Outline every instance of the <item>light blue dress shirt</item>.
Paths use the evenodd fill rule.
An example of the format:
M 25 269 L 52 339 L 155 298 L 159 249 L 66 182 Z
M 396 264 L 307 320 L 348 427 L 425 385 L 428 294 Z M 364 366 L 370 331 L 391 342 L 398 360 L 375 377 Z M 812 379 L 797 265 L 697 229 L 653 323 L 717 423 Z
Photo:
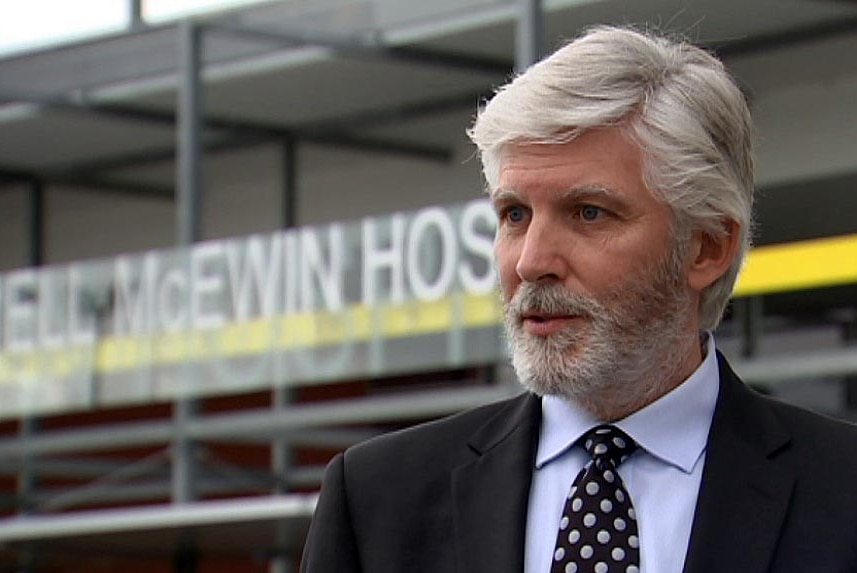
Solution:
M 640 447 L 618 469 L 632 500 L 637 514 L 640 541 L 641 573 L 682 573 L 703 469 L 707 439 L 718 394 L 719 375 L 713 338 L 709 333 L 706 344 L 706 355 L 701 365 L 686 381 L 658 400 L 615 424 L 635 440 Z M 546 397 L 541 401 L 543 416 L 535 468 L 530 493 L 525 546 L 525 573 L 549 573 L 564 501 L 571 484 L 588 459 L 588 455 L 577 441 L 587 430 L 601 422 L 578 406 L 560 398 Z

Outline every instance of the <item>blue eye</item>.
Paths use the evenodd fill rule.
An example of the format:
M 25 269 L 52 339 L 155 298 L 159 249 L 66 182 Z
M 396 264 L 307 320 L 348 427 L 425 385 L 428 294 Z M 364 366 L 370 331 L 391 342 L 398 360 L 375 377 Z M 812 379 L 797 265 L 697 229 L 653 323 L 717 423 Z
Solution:
M 601 208 L 595 206 L 587 205 L 580 208 L 580 215 L 583 220 L 589 221 L 593 221 L 599 217 L 602 212 Z
M 512 207 L 508 209 L 506 216 L 511 223 L 518 223 L 524 220 L 524 210 L 520 207 Z

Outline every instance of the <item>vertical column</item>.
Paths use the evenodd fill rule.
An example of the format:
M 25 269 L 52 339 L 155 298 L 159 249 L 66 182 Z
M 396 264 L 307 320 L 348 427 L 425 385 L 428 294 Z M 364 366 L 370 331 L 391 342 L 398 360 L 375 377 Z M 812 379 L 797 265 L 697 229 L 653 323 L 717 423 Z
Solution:
M 29 231 L 30 235 L 29 240 L 28 266 L 41 266 L 44 262 L 44 195 L 45 193 L 44 184 L 41 180 L 35 179 L 31 181 L 29 199 Z
M 515 65 L 516 72 L 521 73 L 538 60 L 542 55 L 544 40 L 544 19 L 541 0 L 519 0 L 519 13 L 516 28 L 516 42 Z
M 293 228 L 297 222 L 296 212 L 297 204 L 297 141 L 293 138 L 287 138 L 282 141 L 281 169 L 282 173 L 282 201 L 281 220 L 283 228 Z M 272 493 L 276 495 L 288 492 L 286 482 L 294 460 L 292 449 L 286 439 L 276 438 L 271 442 L 271 472 L 279 480 Z M 294 399 L 294 390 L 276 379 L 272 393 L 272 408 L 276 411 L 285 410 Z M 269 573 L 291 573 L 293 569 L 292 561 L 283 553 L 278 552 L 269 562 Z M 284 548 L 289 539 L 283 525 L 278 525 L 276 541 L 278 548 Z
M 178 246 L 189 246 L 200 239 L 201 234 L 200 215 L 201 194 L 203 185 L 201 131 L 203 108 L 203 98 L 201 80 L 202 29 L 193 22 L 185 20 L 179 26 L 180 40 L 179 83 L 177 117 L 177 178 L 178 182 L 176 204 L 177 208 L 176 237 Z
M 142 4 L 143 0 L 128 0 L 129 12 L 129 22 L 131 30 L 135 30 L 145 26 L 145 22 L 142 13 Z
M 845 393 L 845 411 L 850 414 L 857 412 L 857 375 L 851 374 L 844 377 Z M 852 315 L 849 321 L 843 325 L 843 336 L 845 344 L 852 347 L 857 346 L 857 316 Z
M 741 322 L 742 340 L 741 351 L 743 358 L 752 358 L 758 354 L 759 341 L 762 335 L 763 311 L 763 300 L 761 296 L 754 296 L 733 301 L 737 315 Z
M 30 182 L 29 205 L 29 220 L 28 265 L 33 267 L 40 266 L 44 263 L 44 184 L 41 180 L 34 179 Z M 22 468 L 18 478 L 18 493 L 22 503 L 19 509 L 24 513 L 28 513 L 31 508 L 31 501 L 37 485 L 37 478 L 32 467 L 32 460 L 29 455 L 25 455 L 23 461 Z M 40 424 L 37 417 L 30 415 L 25 415 L 20 422 L 20 437 L 25 441 L 37 432 Z
M 282 140 L 282 158 L 281 162 L 282 178 L 282 199 L 281 220 L 282 228 L 293 228 L 297 223 L 296 208 L 297 210 L 297 155 L 298 143 L 295 137 L 289 137 Z
M 200 210 L 203 185 L 201 135 L 203 104 L 201 77 L 202 29 L 192 21 L 186 20 L 179 25 L 179 79 L 177 109 L 177 153 L 176 242 L 179 247 L 189 247 L 201 238 Z M 174 434 L 172 446 L 172 501 L 176 504 L 192 502 L 196 499 L 195 478 L 194 444 L 187 434 L 187 428 L 197 413 L 197 402 L 191 397 L 185 396 L 183 387 L 182 394 L 173 404 Z M 194 573 L 197 565 L 197 552 L 193 544 L 182 544 L 175 552 L 174 567 L 175 573 Z
M 28 265 L 34 267 L 44 265 L 44 196 L 45 192 L 44 183 L 38 179 L 30 180 L 29 200 L 29 220 Z M 31 513 L 34 508 L 34 499 L 38 484 L 38 477 L 33 467 L 33 459 L 29 453 L 25 453 L 22 460 L 22 464 L 17 481 L 17 491 L 19 502 L 18 510 L 23 514 Z M 36 416 L 28 414 L 21 418 L 19 425 L 19 433 L 21 440 L 25 443 L 39 431 L 40 421 Z M 25 546 L 22 551 L 20 565 L 22 572 L 27 573 L 34 570 L 35 554 L 33 548 L 29 546 Z

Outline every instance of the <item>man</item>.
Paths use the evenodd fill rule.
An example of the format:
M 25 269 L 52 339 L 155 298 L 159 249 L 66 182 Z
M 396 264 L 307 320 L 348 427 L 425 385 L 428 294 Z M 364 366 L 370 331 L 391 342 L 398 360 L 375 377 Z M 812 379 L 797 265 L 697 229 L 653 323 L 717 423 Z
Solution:
M 328 468 L 301 567 L 305 573 L 364 572 L 558 573 L 623 571 L 653 573 L 857 571 L 857 433 L 853 428 L 757 395 L 744 386 L 715 349 L 711 332 L 721 318 L 750 239 L 753 184 L 750 117 L 742 95 L 716 58 L 692 46 L 627 29 L 600 27 L 575 40 L 501 89 L 480 113 L 470 134 L 480 151 L 487 183 L 499 220 L 495 249 L 513 365 L 528 394 L 360 445 L 335 458 Z

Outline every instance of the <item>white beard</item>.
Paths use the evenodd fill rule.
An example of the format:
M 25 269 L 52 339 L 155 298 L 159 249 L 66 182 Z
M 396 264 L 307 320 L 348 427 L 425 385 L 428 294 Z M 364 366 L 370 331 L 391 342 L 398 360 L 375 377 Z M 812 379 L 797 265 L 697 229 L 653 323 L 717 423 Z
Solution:
M 683 287 L 680 257 L 671 253 L 653 269 L 620 285 L 599 298 L 572 293 L 558 282 L 522 283 L 505 308 L 505 326 L 513 364 L 519 379 L 526 388 L 539 395 L 554 395 L 574 401 L 599 416 L 631 411 L 649 403 L 677 384 L 675 378 L 686 365 L 688 350 L 697 340 L 688 340 L 685 324 L 692 309 L 690 293 Z M 535 311 L 580 317 L 564 330 L 547 336 L 532 335 L 524 329 L 521 315 Z

